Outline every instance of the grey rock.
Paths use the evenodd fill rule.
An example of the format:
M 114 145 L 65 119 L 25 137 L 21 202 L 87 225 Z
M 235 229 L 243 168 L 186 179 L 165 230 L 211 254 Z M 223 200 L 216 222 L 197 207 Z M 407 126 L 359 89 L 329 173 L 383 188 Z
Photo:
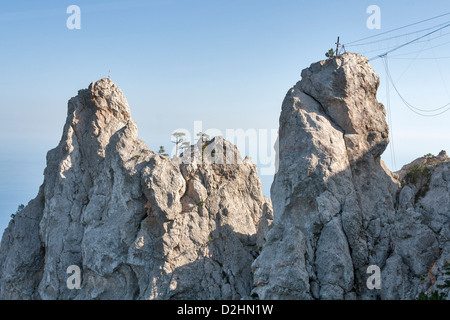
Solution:
M 350 292 L 353 286 L 354 277 L 353 270 L 353 266 L 349 248 L 346 237 L 340 224 L 340 219 L 335 218 L 323 226 L 317 245 L 316 256 L 315 261 L 318 281 L 321 285 L 320 294 L 320 299 L 341 299 L 346 293 Z
M 39 236 L 39 222 L 42 217 L 44 200 L 42 187 L 40 189 L 38 195 L 34 200 L 30 201 L 26 207 L 11 220 L 7 228 L 3 234 L 0 246 L 0 297 L 11 299 L 22 299 L 27 300 L 40 298 L 36 288 L 42 276 L 42 270 L 44 262 L 44 247 Z
M 415 299 L 438 294 L 450 300 L 450 160 L 445 151 L 416 159 L 397 172 L 390 172 L 380 158 L 390 141 L 385 108 L 376 99 L 379 79 L 365 57 L 358 54 L 346 53 L 314 64 L 302 71 L 302 80 L 289 90 L 282 104 L 277 151 L 277 169 L 271 189 L 272 204 L 263 194 L 256 167 L 249 158 L 242 159 L 237 147 L 221 137 L 199 141 L 173 159 L 154 153 L 140 140 L 125 97 L 112 81 L 102 78 L 69 100 L 67 118 L 59 146 L 48 152 L 43 184 L 36 198 L 10 221 L 0 243 L 0 299 L 250 299 Z M 82 273 L 81 289 L 72 290 L 66 286 L 67 268 L 70 264 L 80 266 Z M 366 287 L 368 276 L 367 267 L 377 265 L 381 271 L 381 290 Z
M 215 156 L 228 160 L 235 159 L 233 163 L 215 163 L 202 154 L 202 144 L 191 148 L 197 152 L 197 161 L 186 163 L 154 153 L 138 138 L 137 126 L 131 118 L 128 103 L 119 88 L 110 79 L 100 79 L 68 102 L 68 114 L 61 141 L 57 147 L 48 153 L 44 181 L 37 198 L 11 221 L 3 236 L 0 253 L 0 299 L 237 299 L 250 297 L 253 279 L 251 265 L 273 220 L 271 202 L 263 196 L 256 166 L 248 159 L 242 159 L 236 147 L 219 136 L 207 143 L 217 151 Z M 68 276 L 67 269 L 71 264 L 81 267 L 82 281 L 80 289 L 68 289 L 66 282 Z
M 417 159 L 415 165 L 427 161 L 425 172 L 415 184 L 406 181 L 410 164 L 395 174 L 389 171 L 379 157 L 389 143 L 389 133 L 384 106 L 375 99 L 380 80 L 364 57 L 358 54 L 346 53 L 333 58 L 315 63 L 302 72 L 302 80 L 289 90 L 282 104 L 278 145 L 278 168 L 271 190 L 274 213 L 274 226 L 269 232 L 262 253 L 253 263 L 255 292 L 263 299 L 415 299 L 421 291 L 440 290 L 432 284 L 443 275 L 439 268 L 432 269 L 448 250 L 449 211 L 448 159 L 444 151 L 432 159 Z M 382 273 L 381 290 L 367 288 L 366 281 L 369 276 L 366 272 L 369 265 L 378 265 Z M 427 281 L 426 273 L 431 269 L 438 271 Z M 293 247 L 297 250 L 281 250 Z M 277 255 L 283 251 L 283 258 Z

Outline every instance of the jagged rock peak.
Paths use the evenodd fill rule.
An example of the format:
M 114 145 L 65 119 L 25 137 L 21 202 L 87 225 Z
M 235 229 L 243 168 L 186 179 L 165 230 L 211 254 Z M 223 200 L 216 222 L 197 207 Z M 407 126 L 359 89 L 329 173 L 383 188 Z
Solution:
M 376 95 L 379 84 L 379 77 L 374 71 L 365 56 L 353 53 L 345 53 L 333 58 L 317 62 L 302 71 L 302 80 L 295 86 L 305 94 L 308 95 L 318 102 L 332 122 L 337 127 L 346 135 L 346 141 L 351 161 L 358 159 L 366 150 L 370 150 L 375 155 L 381 155 L 389 141 L 388 137 L 389 129 L 385 119 L 386 113 L 384 106 L 376 100 Z
M 118 120 L 126 123 L 127 121 L 131 119 L 130 110 L 128 103 L 123 93 L 117 85 L 110 79 L 106 78 L 103 78 L 95 82 L 92 82 L 87 89 L 78 90 L 78 95 L 70 100 L 68 106 L 69 114 L 80 107 L 86 107 L 91 109 L 91 111 L 96 112 L 98 117 L 104 116 L 109 113 Z
M 388 128 L 384 106 L 375 99 L 379 79 L 364 56 L 352 53 L 346 53 L 333 58 L 314 63 L 302 72 L 302 78 L 287 94 L 283 102 L 280 118 L 278 159 L 279 166 L 271 188 L 271 195 L 274 211 L 274 223 L 261 253 L 253 264 L 254 286 L 253 293 L 264 299 L 416 299 L 419 293 L 441 290 L 449 292 L 443 284 L 450 278 L 445 272 L 450 260 L 450 206 L 450 164 L 444 160 L 444 153 L 426 162 L 440 160 L 440 164 L 430 170 L 423 166 L 414 167 L 409 173 L 410 178 L 402 183 L 385 166 L 380 158 L 388 143 Z M 367 269 L 371 264 L 381 268 L 381 289 L 373 290 L 367 286 Z
M 248 298 L 252 287 L 251 264 L 257 256 L 272 219 L 271 203 L 263 194 L 256 166 L 248 159 L 242 161 L 236 147 L 221 137 L 208 141 L 206 146 L 200 143 L 190 162 L 186 164 L 152 152 L 138 137 L 136 124 L 131 119 L 128 104 L 120 89 L 108 78 L 93 83 L 69 101 L 67 118 L 60 143 L 56 148 L 48 152 L 44 180 L 37 197 L 12 219 L 3 235 L 0 247 L 0 299 L 233 299 Z M 83 271 L 80 290 L 71 290 L 66 283 L 68 266 L 77 266 Z M 213 159 L 240 159 L 234 165 L 211 163 Z M 202 161 L 209 152 L 208 161 Z
M 415 166 L 427 167 L 429 169 L 433 168 L 442 163 L 449 162 L 450 160 L 445 150 L 441 150 L 437 156 L 434 155 L 430 153 L 421 157 L 420 157 L 405 165 L 399 170 L 396 173 L 399 178 L 399 180 L 402 180 L 410 169 Z
M 112 136 L 125 126 L 136 129 L 136 136 L 137 132 L 136 125 L 131 118 L 129 105 L 123 93 L 112 80 L 104 78 L 90 84 L 88 89 L 83 89 L 78 91 L 78 95 L 70 99 L 68 103 L 68 112 L 62 138 L 59 147 L 65 153 L 70 153 L 75 150 L 79 152 L 91 164 L 94 171 L 98 163 L 104 159 L 106 148 L 109 143 Z

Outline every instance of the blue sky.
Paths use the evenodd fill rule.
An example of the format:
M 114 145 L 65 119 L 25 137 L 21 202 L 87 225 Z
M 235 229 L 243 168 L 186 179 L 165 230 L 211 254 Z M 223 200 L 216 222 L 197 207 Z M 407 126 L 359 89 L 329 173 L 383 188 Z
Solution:
M 204 130 L 213 127 L 224 132 L 228 129 L 276 130 L 282 101 L 288 89 L 300 79 L 300 70 L 323 58 L 325 51 L 334 46 L 337 36 L 345 43 L 448 12 L 450 8 L 448 1 L 306 1 L 293 0 L 161 1 L 74 1 L 1 1 L 0 6 L 0 171 L 0 230 L 4 229 L 17 206 L 34 198 L 43 179 L 46 152 L 58 145 L 66 115 L 67 101 L 92 82 L 107 76 L 109 68 L 112 78 L 125 94 L 131 107 L 132 116 L 138 125 L 140 138 L 155 152 L 162 145 L 171 150 L 171 133 L 178 128 L 193 130 L 194 121 L 202 121 Z M 408 101 L 419 107 L 432 108 L 450 102 L 450 48 L 449 28 L 424 41 L 404 48 L 389 55 L 391 72 L 397 87 Z M 390 98 L 392 130 L 395 152 L 395 165 L 389 148 L 382 157 L 390 169 L 397 170 L 404 164 L 429 152 L 436 154 L 443 149 L 450 151 L 450 111 L 436 118 L 425 118 L 408 111 L 391 87 Z M 403 37 L 371 45 L 348 47 L 349 51 L 364 53 L 369 57 L 383 52 L 384 46 L 394 46 L 414 38 L 413 33 L 409 38 Z M 70 30 L 66 27 L 67 7 L 74 4 L 81 8 L 81 30 Z M 368 5 L 379 5 L 381 12 L 381 29 L 369 30 L 366 25 Z M 371 63 L 381 78 L 379 101 L 386 104 L 386 77 L 382 62 L 380 58 Z M 450 20 L 450 15 L 403 31 L 398 34 L 430 27 Z M 272 176 L 261 175 L 264 192 L 268 197 Z

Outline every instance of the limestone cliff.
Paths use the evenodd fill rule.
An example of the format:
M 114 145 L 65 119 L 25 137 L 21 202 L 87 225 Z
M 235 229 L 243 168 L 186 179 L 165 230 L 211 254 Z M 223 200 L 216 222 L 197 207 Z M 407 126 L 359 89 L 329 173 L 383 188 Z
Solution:
M 450 296 L 450 159 L 443 150 L 438 156 L 427 155 L 414 161 L 395 173 L 388 171 L 380 157 L 390 141 L 385 109 L 376 99 L 379 79 L 365 57 L 358 54 L 347 53 L 313 64 L 302 72 L 302 78 L 287 94 L 283 102 L 279 123 L 278 164 L 271 190 L 272 203 L 263 196 L 256 166 L 247 158 L 243 159 L 235 146 L 221 137 L 199 142 L 172 159 L 153 152 L 140 140 L 125 97 L 112 81 L 104 78 L 92 84 L 69 101 L 67 119 L 59 145 L 48 153 L 43 183 L 36 198 L 14 217 L 5 231 L 0 246 L 0 299 L 239 299 L 243 298 L 280 299 L 411 299 Z M 81 288 L 72 290 L 66 286 L 67 268 L 71 265 L 80 266 L 82 276 Z M 378 266 L 382 272 L 380 289 L 367 288 L 368 266 Z
M 302 80 L 289 90 L 282 105 L 280 120 L 278 151 L 279 166 L 271 188 L 271 196 L 274 208 L 274 223 L 261 254 L 253 264 L 254 276 L 254 294 L 264 299 L 416 299 L 420 293 L 438 292 L 444 294 L 450 290 L 444 284 L 449 278 L 445 271 L 450 261 L 450 163 L 445 155 L 426 170 L 427 180 L 418 188 L 416 181 L 403 179 L 386 168 L 380 158 L 388 143 L 388 128 L 384 106 L 376 100 L 379 79 L 364 56 L 347 53 L 313 64 L 302 72 Z M 381 267 L 381 289 L 370 290 L 366 285 L 368 265 L 375 265 Z M 421 176 L 424 170 L 420 170 L 416 175 Z
M 256 166 L 247 157 L 243 161 L 236 147 L 219 137 L 206 142 L 207 148 L 200 142 L 181 158 L 172 159 L 152 152 L 138 137 L 136 124 L 131 118 L 128 103 L 119 88 L 110 79 L 101 79 L 91 85 L 69 101 L 67 118 L 60 144 L 48 153 L 43 183 L 36 198 L 12 220 L 3 235 L 0 250 L 0 298 L 5 299 L 237 299 L 249 296 L 252 286 L 251 263 L 258 254 L 272 217 L 271 202 L 263 196 Z M 81 289 L 71 289 L 66 286 L 67 269 L 71 264 L 80 267 L 82 276 Z M 224 161 L 213 161 L 215 157 Z

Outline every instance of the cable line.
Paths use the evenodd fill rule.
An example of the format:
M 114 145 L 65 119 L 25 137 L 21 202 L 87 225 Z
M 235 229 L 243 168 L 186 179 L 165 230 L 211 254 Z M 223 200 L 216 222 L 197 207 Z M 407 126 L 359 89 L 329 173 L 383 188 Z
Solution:
M 389 131 L 390 139 L 389 146 L 393 170 L 396 170 L 396 164 L 395 155 L 394 142 L 393 131 L 392 118 L 390 102 L 390 90 L 389 81 L 386 81 L 386 106 L 387 112 L 388 124 L 390 129 Z
M 381 48 L 363 51 L 359 53 L 365 55 L 368 53 L 375 52 L 383 50 L 388 50 L 397 46 L 397 44 L 393 45 L 387 46 Z M 450 34 L 450 32 L 447 32 L 434 37 L 429 38 L 425 40 L 419 40 L 415 42 L 415 44 L 427 42 L 437 39 Z M 391 54 L 390 58 L 397 57 L 405 55 L 417 53 L 422 51 L 422 49 L 419 51 L 414 51 L 410 53 L 401 54 L 392 56 Z M 432 48 L 439 47 L 448 43 L 450 43 L 450 41 L 438 45 Z M 431 49 L 431 47 L 429 48 L 423 50 L 427 50 Z
M 441 68 L 437 59 L 434 59 L 438 70 L 441 78 L 442 83 L 443 83 L 446 93 L 447 93 L 447 97 L 450 98 L 450 96 L 444 76 L 443 76 Z M 433 56 L 435 56 L 435 53 L 433 49 L 432 52 Z
M 413 34 L 415 34 L 436 28 L 450 23 L 450 21 L 446 21 L 446 22 L 430 27 L 424 29 L 418 30 L 412 32 L 406 33 L 403 34 L 381 39 L 363 43 L 350 45 L 346 44 L 348 48 L 349 46 L 352 47 L 359 46 L 368 45 L 384 41 L 390 40 L 401 37 L 407 36 Z
M 450 15 L 450 12 L 449 12 L 433 17 L 420 21 L 400 27 L 390 30 L 374 35 L 356 40 L 345 44 L 347 45 L 347 46 L 353 43 L 359 42 L 365 40 L 383 35 L 384 34 L 385 34 L 399 30 L 412 26 L 425 22 L 432 20 L 448 15 Z
M 392 82 L 392 86 L 399 96 L 400 98 L 407 107 L 413 112 L 421 116 L 428 117 L 432 117 L 437 116 L 446 112 L 450 110 L 450 103 L 448 103 L 438 108 L 432 109 L 424 109 L 416 107 L 411 104 L 402 96 L 397 88 L 394 83 L 390 72 L 386 55 L 384 55 L 382 60 L 386 71 L 388 81 Z M 430 114 L 425 114 L 428 113 L 433 113 L 431 112 L 436 112 L 438 113 Z
M 450 59 L 450 56 L 445 56 L 447 57 L 430 57 L 414 58 L 397 57 L 390 57 L 390 59 L 401 60 L 412 60 L 410 59 L 419 60 L 427 60 L 444 59 Z
M 430 42 L 426 42 L 422 47 L 422 51 L 421 49 L 415 56 L 414 59 L 411 60 L 407 67 L 397 79 L 397 81 L 399 81 L 407 71 L 414 63 L 421 53 L 429 43 Z
M 401 57 L 403 56 L 412 54 L 424 51 L 433 49 L 434 48 L 440 47 L 450 43 L 450 41 L 448 41 L 443 43 L 442 43 L 438 45 L 424 49 L 417 51 L 410 52 L 396 55 L 392 56 L 390 56 L 390 58 Z
M 379 55 L 370 59 L 369 60 L 369 61 L 385 56 L 390 53 L 408 45 L 414 42 L 432 34 L 450 26 L 450 24 L 448 24 L 435 30 L 424 35 L 414 39 L 399 46 L 395 47 L 395 48 L 388 51 L 381 55 Z

